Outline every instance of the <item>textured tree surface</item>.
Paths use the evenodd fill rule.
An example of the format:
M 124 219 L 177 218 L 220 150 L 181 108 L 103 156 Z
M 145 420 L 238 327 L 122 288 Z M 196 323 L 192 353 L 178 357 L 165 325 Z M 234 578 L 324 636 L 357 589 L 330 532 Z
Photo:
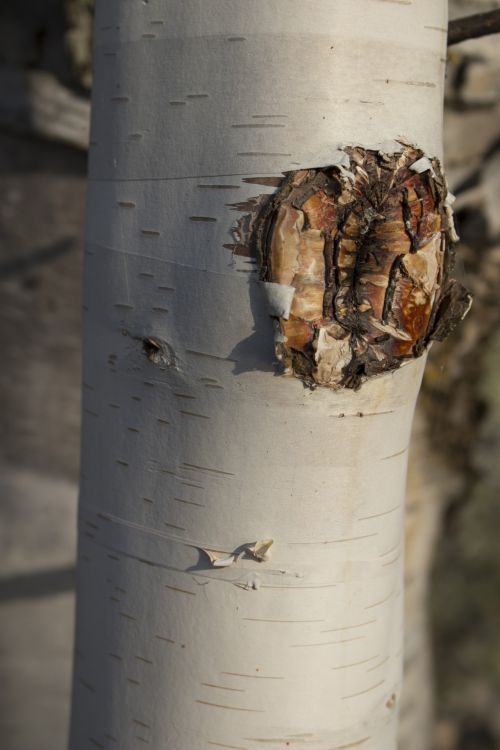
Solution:
M 260 742 L 273 749 L 304 742 L 323 750 L 362 746 L 369 750 L 396 748 L 402 672 L 404 492 L 410 427 L 424 363 L 423 349 L 440 311 L 439 288 L 446 290 L 445 195 L 437 175 L 426 189 L 435 156 L 440 157 L 445 40 L 446 2 L 427 0 L 414 4 L 317 0 L 312 11 L 299 0 L 237 3 L 213 0 L 208 15 L 197 0 L 136 3 L 102 0 L 97 11 L 86 260 L 83 432 L 78 594 L 71 748 L 115 740 L 125 750 L 144 738 L 153 747 L 193 750 L 207 746 L 250 748 Z M 297 286 L 261 276 L 265 259 L 226 251 L 228 242 L 259 181 L 292 173 L 292 191 L 311 226 L 297 267 Z M 319 378 L 287 378 L 275 363 L 272 318 L 287 319 L 286 299 L 303 306 L 304 322 L 319 324 L 306 278 L 309 261 L 313 276 L 328 275 L 319 311 L 326 325 L 317 325 Z M 332 182 L 317 191 L 306 183 L 320 164 Z M 323 223 L 317 201 L 340 208 L 337 222 Z M 334 354 L 348 344 L 352 373 Z M 379 357 L 394 360 L 407 357 L 406 367 L 379 366 Z M 407 23 L 415 26 L 412 47 L 407 48 Z M 422 152 L 401 148 L 400 134 Z M 340 144 L 355 142 L 364 148 L 345 151 Z M 283 238 L 283 258 L 294 238 Z M 256 555 L 273 540 L 269 555 Z M 392 68 L 397 48 L 398 74 Z
M 408 500 L 406 652 L 402 728 L 406 732 L 404 748 L 428 749 L 431 743 L 422 741 L 430 702 L 424 607 L 430 549 L 439 525 L 437 519 L 450 496 L 454 499 L 453 530 L 440 541 L 439 565 L 434 574 L 433 624 L 438 633 L 437 652 L 439 750 L 456 750 L 461 732 L 460 750 L 491 750 L 491 734 L 500 737 L 496 706 L 500 682 L 498 589 L 500 573 L 496 536 L 498 525 L 498 461 L 500 409 L 496 379 L 498 371 L 498 291 L 500 283 L 500 253 L 498 247 L 498 175 L 499 71 L 498 38 L 463 44 L 450 51 L 445 139 L 447 175 L 457 199 L 458 230 L 462 238 L 457 273 L 474 295 L 473 309 L 444 347 L 432 347 L 410 462 L 410 495 Z M 0 697 L 0 738 L 8 750 L 61 750 L 65 749 L 71 638 L 71 575 L 63 576 L 58 583 L 57 566 L 69 566 L 73 553 L 66 550 L 72 531 L 76 489 L 73 483 L 59 493 L 43 475 L 48 472 L 76 480 L 78 459 L 79 403 L 80 266 L 76 238 L 82 236 L 83 156 L 43 140 L 1 136 L 4 196 L 0 225 L 2 245 L 2 346 L 7 347 L 3 372 L 3 414 L 7 421 L 3 444 L 5 492 L 13 501 L 6 505 L 2 528 L 14 527 L 11 509 L 20 525 L 10 542 L 2 544 L 1 676 L 6 686 Z M 12 23 L 2 23 L 2 57 L 9 62 L 52 70 L 66 83 L 70 66 L 47 67 L 56 16 L 49 0 L 12 7 Z M 499 5 L 492 0 L 455 0 L 450 7 L 461 15 Z M 48 514 L 39 496 L 46 492 L 61 509 Z M 15 597 L 11 583 L 23 578 L 22 596 Z M 44 33 L 36 37 L 28 38 L 32 19 Z M 28 478 L 14 467 L 20 464 L 36 470 Z M 88 45 L 82 56 L 83 69 L 90 70 Z M 87 0 L 66 3 L 87 11 Z M 87 36 L 86 17 L 80 25 L 80 37 Z M 61 534 L 53 536 L 56 522 Z
M 289 175 L 275 195 L 264 207 L 258 220 L 254 240 L 260 255 L 263 278 L 274 292 L 276 283 L 289 288 L 292 306 L 280 315 L 276 349 L 286 368 L 311 385 L 359 387 L 364 378 L 398 367 L 404 359 L 420 356 L 432 339 L 442 339 L 464 315 L 470 304 L 469 294 L 449 277 L 453 262 L 452 245 L 454 234 L 446 187 L 438 161 L 425 158 L 422 151 L 403 145 L 401 153 L 388 154 L 361 148 L 348 148 L 343 152 L 340 165 L 322 169 L 304 170 Z

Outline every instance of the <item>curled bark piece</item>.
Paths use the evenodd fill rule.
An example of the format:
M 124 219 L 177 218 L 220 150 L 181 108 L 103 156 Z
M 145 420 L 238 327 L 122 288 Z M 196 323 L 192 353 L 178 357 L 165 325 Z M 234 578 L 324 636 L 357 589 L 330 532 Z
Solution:
M 256 542 L 251 546 L 247 548 L 247 552 L 254 558 L 260 562 L 265 561 L 269 556 L 269 551 L 274 542 L 274 539 L 267 539 L 265 540 L 261 540 Z
M 226 551 L 201 547 L 199 548 L 209 559 L 213 567 L 227 567 L 239 561 L 243 556 L 247 555 L 257 561 L 262 562 L 266 561 L 269 557 L 269 551 L 274 542 L 274 539 L 259 540 L 252 544 L 246 544 L 239 547 L 234 551 L 230 553 Z
M 205 548 L 200 548 L 208 557 L 212 566 L 217 568 L 222 567 L 227 567 L 233 564 L 237 560 L 237 556 L 222 551 Z
M 390 154 L 358 147 L 345 148 L 345 159 L 332 166 L 289 173 L 276 193 L 264 204 L 255 223 L 251 243 L 258 251 L 265 288 L 282 289 L 292 303 L 278 319 L 280 335 L 276 337 L 276 353 L 286 369 L 311 386 L 358 388 L 365 378 L 399 367 L 403 360 L 421 355 L 433 338 L 442 339 L 466 313 L 470 305 L 470 295 L 452 279 L 454 230 L 446 184 L 438 159 L 430 159 L 419 149 L 402 143 L 402 151 Z

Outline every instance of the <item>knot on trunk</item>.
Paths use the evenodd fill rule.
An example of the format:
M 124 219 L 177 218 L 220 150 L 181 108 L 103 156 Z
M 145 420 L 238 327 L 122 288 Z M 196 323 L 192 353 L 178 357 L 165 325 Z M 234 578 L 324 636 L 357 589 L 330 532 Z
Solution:
M 438 160 L 428 158 L 416 148 L 403 144 L 401 152 L 389 154 L 357 147 L 346 148 L 334 166 L 296 171 L 286 176 L 277 192 L 259 207 L 250 243 L 260 257 L 261 276 L 276 323 L 276 352 L 285 369 L 311 385 L 357 388 L 365 378 L 399 367 L 403 360 L 421 355 L 431 340 L 445 337 L 470 307 L 471 296 L 449 276 L 453 265 L 455 235 L 451 211 L 451 201 Z

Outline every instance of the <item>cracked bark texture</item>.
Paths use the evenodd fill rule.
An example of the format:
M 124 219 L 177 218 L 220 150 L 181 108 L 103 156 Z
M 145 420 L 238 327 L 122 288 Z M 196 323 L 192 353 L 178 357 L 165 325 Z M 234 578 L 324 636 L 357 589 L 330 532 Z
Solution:
M 454 261 L 452 246 L 455 236 L 446 184 L 437 160 L 430 160 L 419 150 L 403 144 L 399 150 L 391 154 L 355 147 L 340 151 L 339 166 L 295 172 L 288 176 L 272 199 L 265 203 L 255 224 L 253 241 L 261 262 L 261 275 L 268 293 L 289 292 L 290 303 L 285 310 L 275 310 L 277 323 L 276 352 L 285 369 L 312 386 L 359 388 L 366 378 L 397 368 L 407 359 L 421 356 L 432 339 L 443 339 L 465 315 L 470 305 L 470 296 L 450 275 Z

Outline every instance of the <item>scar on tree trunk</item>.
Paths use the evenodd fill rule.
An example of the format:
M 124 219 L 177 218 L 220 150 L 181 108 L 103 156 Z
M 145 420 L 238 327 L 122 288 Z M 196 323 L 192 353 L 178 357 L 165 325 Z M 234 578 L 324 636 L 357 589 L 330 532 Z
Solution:
M 288 172 L 273 196 L 261 196 L 253 202 L 253 212 L 240 219 L 238 230 L 243 242 L 232 249 L 256 256 L 260 262 L 261 278 L 275 324 L 275 351 L 285 373 L 291 373 L 313 388 L 317 386 L 359 388 L 364 379 L 399 367 L 403 361 L 420 356 L 432 340 L 442 340 L 467 313 L 472 299 L 466 290 L 451 277 L 456 237 L 445 179 L 437 159 L 430 159 L 414 147 L 402 143 L 402 151 L 390 154 L 358 147 L 344 148 L 333 166 Z

